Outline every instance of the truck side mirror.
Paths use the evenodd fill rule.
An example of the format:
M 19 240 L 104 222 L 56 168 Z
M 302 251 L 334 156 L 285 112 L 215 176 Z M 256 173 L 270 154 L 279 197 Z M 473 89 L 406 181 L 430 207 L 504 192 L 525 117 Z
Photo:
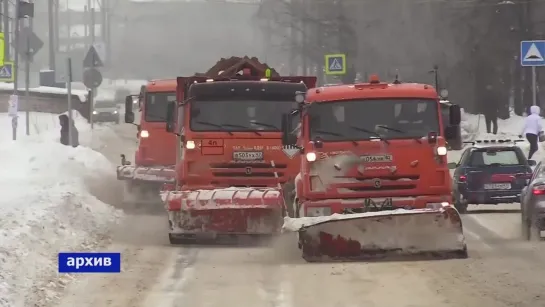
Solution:
M 166 131 L 172 133 L 175 131 L 175 120 L 176 102 L 174 101 L 169 101 L 167 105 L 166 118 Z
M 131 95 L 125 97 L 125 113 L 124 117 L 125 123 L 129 123 L 130 124 L 134 123 L 135 117 L 133 110 L 132 112 L 133 99 Z
M 452 126 L 456 126 L 460 124 L 461 122 L 461 110 L 459 105 L 454 104 L 449 107 L 449 124 Z
M 296 136 L 292 134 L 293 128 L 291 124 L 292 115 L 288 113 L 282 115 L 281 125 L 282 129 L 282 145 L 286 146 L 295 145 L 297 141 Z

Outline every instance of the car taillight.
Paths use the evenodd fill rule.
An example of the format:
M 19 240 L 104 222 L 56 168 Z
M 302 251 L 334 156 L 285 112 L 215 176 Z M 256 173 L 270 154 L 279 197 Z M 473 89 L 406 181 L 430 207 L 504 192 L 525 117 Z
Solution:
M 536 185 L 538 186 L 534 186 L 532 190 L 533 195 L 545 195 L 545 185 Z
M 499 182 L 511 182 L 515 177 L 515 175 L 509 174 L 493 174 L 491 177 L 490 181 L 494 183 Z
M 459 175 L 458 181 L 461 182 L 466 182 L 467 178 L 465 175 L 461 175 L 460 177 Z

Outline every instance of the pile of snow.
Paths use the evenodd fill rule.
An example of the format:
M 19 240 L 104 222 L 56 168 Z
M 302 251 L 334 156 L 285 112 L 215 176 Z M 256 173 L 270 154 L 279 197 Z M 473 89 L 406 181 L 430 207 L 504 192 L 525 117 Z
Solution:
M 58 140 L 58 129 L 44 130 L 38 134 L 27 136 L 23 133 L 16 142 L 11 140 L 11 129 L 3 131 L 0 135 L 0 155 L 4 161 L 0 183 L 3 193 L 0 203 L 0 226 L 0 262 L 2 266 L 0 273 L 0 306 L 35 306 L 35 300 L 42 300 L 41 305 L 50 299 L 61 285 L 48 281 L 55 280 L 57 269 L 57 254 L 61 251 L 80 251 L 93 250 L 104 240 L 111 228 L 122 216 L 121 212 L 106 204 L 91 195 L 85 184 L 86 180 L 104 180 L 115 176 L 113 171 L 114 167 L 103 155 L 84 146 L 74 148 L 61 145 Z M 85 138 L 89 128 L 78 119 L 76 123 Z M 0 121 L 8 121 L 7 114 L 1 114 Z M 41 117 L 47 118 L 47 114 L 43 113 Z
M 42 86 L 33 88 L 29 88 L 30 92 L 48 93 L 55 94 L 63 94 L 67 95 L 68 91 L 64 88 L 50 87 Z M 80 101 L 85 102 L 87 98 L 87 91 L 79 89 L 72 89 L 72 95 L 76 95 L 79 97 Z M 13 84 L 11 83 L 0 82 L 0 90 L 13 90 Z M 19 95 L 23 97 L 26 88 L 19 88 Z
M 60 134 L 60 123 L 58 118 L 59 114 L 35 112 L 29 112 L 29 136 L 33 141 L 37 136 L 37 140 L 42 140 L 46 139 L 53 142 L 59 142 Z M 72 112 L 75 125 L 78 130 L 80 144 L 92 148 L 96 150 L 101 148 L 100 140 L 106 138 L 112 138 L 115 134 L 111 126 L 107 124 L 96 124 L 92 134 L 91 129 L 86 119 L 78 112 Z M 0 113 L 0 143 L 3 141 L 12 140 L 12 118 L 6 113 Z M 17 139 L 26 138 L 26 116 L 25 112 L 18 112 Z

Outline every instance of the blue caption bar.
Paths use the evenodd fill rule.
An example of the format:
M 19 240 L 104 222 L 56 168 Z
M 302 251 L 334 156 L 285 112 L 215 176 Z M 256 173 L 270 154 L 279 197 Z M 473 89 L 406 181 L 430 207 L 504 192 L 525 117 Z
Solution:
M 121 253 L 78 253 L 80 252 L 72 253 L 64 252 L 58 254 L 58 273 L 121 273 Z

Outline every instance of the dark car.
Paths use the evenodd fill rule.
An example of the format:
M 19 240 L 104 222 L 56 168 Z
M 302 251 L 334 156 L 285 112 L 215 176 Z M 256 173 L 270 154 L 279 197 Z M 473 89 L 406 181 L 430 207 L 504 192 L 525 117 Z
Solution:
M 93 118 L 93 122 L 113 122 L 117 124 L 120 122 L 119 107 L 115 101 L 96 101 L 94 105 Z
M 459 212 L 465 213 L 469 204 L 484 204 L 519 203 L 521 192 L 528 182 L 532 174 L 531 166 L 536 166 L 535 160 L 528 160 L 520 148 L 511 140 L 501 141 L 476 141 L 464 151 L 458 163 L 449 163 L 449 168 L 455 169 L 453 177 L 453 193 L 454 203 Z
M 527 187 L 524 188 L 521 194 L 521 223 L 523 236 L 528 240 L 536 241 L 540 241 L 544 239 L 541 235 L 541 231 L 545 231 L 545 165 L 541 161 L 535 169 L 533 174 Z

